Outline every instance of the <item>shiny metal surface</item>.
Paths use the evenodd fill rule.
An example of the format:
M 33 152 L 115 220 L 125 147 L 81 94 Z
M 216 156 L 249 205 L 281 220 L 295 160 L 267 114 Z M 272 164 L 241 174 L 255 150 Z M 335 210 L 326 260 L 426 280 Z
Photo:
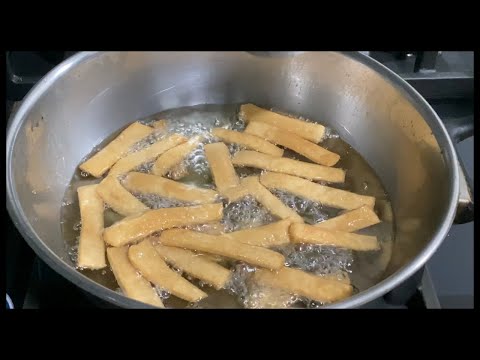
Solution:
M 7 206 L 14 222 L 32 248 L 54 269 L 80 287 L 112 303 L 126 307 L 148 307 L 95 283 L 75 270 L 69 258 L 60 227 L 60 210 L 65 189 L 77 164 L 96 145 L 113 132 L 133 120 L 165 109 L 204 103 L 230 103 L 251 102 L 317 120 L 337 130 L 341 136 L 363 155 L 381 178 L 392 200 L 397 231 L 392 257 L 383 281 L 369 289 L 329 308 L 358 307 L 386 293 L 413 274 L 426 262 L 441 243 L 453 221 L 459 195 L 458 159 L 444 126 L 427 102 L 406 82 L 376 61 L 358 53 L 305 52 L 280 54 L 236 52 L 161 52 L 145 53 L 135 52 L 97 53 L 87 52 L 77 54 L 56 67 L 31 90 L 10 122 L 7 137 Z
M 454 222 L 457 224 L 462 224 L 470 222 L 474 220 L 474 195 L 473 184 L 466 171 L 460 157 L 458 162 L 459 182 L 459 198 L 456 216 Z M 443 119 L 446 128 L 454 145 L 474 135 L 474 122 L 473 115 L 467 115 L 469 116 L 455 117 L 448 117 Z

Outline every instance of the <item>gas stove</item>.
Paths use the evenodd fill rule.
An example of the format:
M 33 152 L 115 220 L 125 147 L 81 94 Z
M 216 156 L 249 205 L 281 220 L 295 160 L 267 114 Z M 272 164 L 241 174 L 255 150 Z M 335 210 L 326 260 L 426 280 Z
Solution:
M 473 307 L 473 223 L 461 225 L 454 225 L 446 239 L 438 251 L 417 276 L 418 280 L 412 289 L 396 289 L 387 296 L 366 305 L 362 308 L 406 309 L 415 308 Z M 460 117 L 470 117 L 473 122 L 473 52 L 385 52 L 365 51 L 364 53 L 382 63 L 401 76 L 422 94 L 442 119 L 450 119 Z M 73 308 L 114 307 L 84 292 L 51 269 L 31 250 L 8 217 L 7 240 L 7 292 L 15 308 Z M 73 52 L 7 52 L 7 118 L 16 110 L 29 89 L 57 64 L 73 54 Z M 457 151 L 469 175 L 473 181 L 473 136 L 457 145 Z M 451 256 L 452 252 L 458 253 L 455 257 Z M 460 263 L 454 259 L 462 259 Z

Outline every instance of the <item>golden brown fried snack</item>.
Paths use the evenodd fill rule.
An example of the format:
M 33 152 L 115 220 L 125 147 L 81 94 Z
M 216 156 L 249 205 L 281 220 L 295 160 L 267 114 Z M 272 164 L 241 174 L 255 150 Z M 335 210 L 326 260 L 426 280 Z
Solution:
M 169 172 L 172 168 L 179 164 L 199 145 L 201 140 L 200 136 L 196 136 L 191 138 L 186 142 L 172 148 L 167 151 L 157 158 L 152 168 L 152 173 L 156 175 L 163 176 Z
M 132 153 L 119 160 L 111 169 L 108 176 L 117 176 L 133 170 L 143 164 L 152 161 L 174 147 L 186 142 L 187 138 L 177 134 L 172 134 L 166 138 L 158 141 L 155 143 L 141 150 Z
M 216 236 L 184 229 L 172 229 L 161 232 L 160 241 L 163 245 L 183 248 L 216 255 L 224 256 L 233 259 L 240 260 L 255 266 L 265 267 L 271 269 L 277 269 L 283 266 L 285 259 L 283 255 L 274 251 L 264 248 L 245 244 L 231 240 L 222 236 Z
M 289 227 L 292 222 L 289 218 L 284 220 L 278 221 L 273 223 L 248 229 L 232 232 L 222 235 L 225 237 L 246 244 L 255 246 L 266 247 L 282 245 L 288 244 L 290 242 L 289 237 Z
M 289 192 L 297 196 L 317 202 L 335 208 L 351 210 L 356 209 L 365 205 L 373 208 L 375 201 L 375 197 L 369 196 L 361 195 L 343 190 L 321 185 L 295 176 L 270 172 L 265 172 L 260 177 L 261 184 L 270 189 L 277 189 Z
M 226 143 L 234 143 L 242 145 L 249 149 L 256 150 L 254 151 L 272 155 L 270 156 L 281 157 L 284 151 L 280 148 L 265 140 L 257 136 L 243 132 L 234 131 L 221 128 L 215 128 L 212 130 L 212 134 Z
M 307 297 L 307 298 L 324 303 L 329 303 L 341 300 L 350 296 L 353 290 L 351 285 L 334 280 L 331 278 L 326 278 L 308 273 L 301 270 L 285 267 L 275 271 L 271 271 L 263 269 L 257 269 L 252 279 L 261 284 L 282 289 L 291 293 Z
M 258 121 L 272 125 L 293 133 L 303 138 L 316 143 L 321 141 L 325 132 L 325 127 L 319 124 L 307 122 L 306 121 L 279 114 L 259 107 L 252 104 L 245 104 L 240 107 L 241 114 L 247 122 Z
M 206 204 L 197 206 L 183 207 L 165 208 L 153 210 L 149 210 L 140 215 L 132 216 L 122 219 L 104 230 L 103 236 L 106 243 L 112 246 L 121 246 L 135 242 L 157 231 L 175 227 L 197 224 L 201 224 L 221 220 L 223 213 L 223 204 Z
M 206 282 L 218 290 L 223 288 L 230 278 L 231 274 L 229 270 L 210 260 L 204 256 L 195 253 L 191 251 L 179 248 L 166 246 L 159 244 L 154 247 L 167 263 L 185 272 L 194 277 Z
M 239 179 L 231 162 L 230 154 L 227 146 L 223 143 L 219 142 L 205 145 L 205 152 L 215 184 L 219 192 L 222 193 L 229 188 L 237 186 L 239 183 Z
M 343 214 L 316 224 L 315 225 L 316 227 L 327 230 L 332 230 L 349 232 L 353 232 L 379 223 L 381 221 L 376 214 L 370 206 L 365 205 L 360 208 L 348 211 Z
M 184 184 L 159 176 L 136 172 L 129 172 L 123 182 L 126 189 L 132 192 L 155 194 L 165 197 L 196 204 L 209 203 L 215 202 L 219 195 L 213 190 L 200 188 L 190 185 Z
M 148 126 L 135 122 L 122 131 L 117 137 L 101 150 L 79 166 L 81 170 L 85 171 L 95 177 L 100 177 L 121 158 L 125 156 L 133 145 L 153 132 L 154 129 Z
M 255 151 L 241 151 L 236 153 L 232 160 L 233 165 L 238 166 L 245 166 L 268 170 L 273 172 L 284 173 L 312 180 L 316 180 L 337 183 L 343 183 L 345 180 L 345 170 L 296 160 L 262 154 Z
M 255 135 L 267 140 L 277 145 L 280 145 L 290 149 L 301 155 L 302 155 L 316 163 L 327 166 L 334 166 L 340 159 L 339 155 L 323 148 L 316 144 L 302 138 L 293 133 L 265 123 L 255 121 L 250 123 L 244 132 Z
M 106 266 L 105 249 L 105 244 L 102 237 L 102 233 L 104 228 L 104 220 L 103 216 L 104 210 L 104 203 L 97 193 L 97 184 L 82 186 L 77 189 L 79 200 L 82 227 L 79 241 L 77 266 L 81 268 L 100 269 Z
M 184 300 L 191 302 L 196 302 L 206 297 L 207 294 L 189 282 L 176 272 L 169 268 L 159 253 L 155 249 L 149 237 L 138 244 L 130 246 L 128 253 L 129 260 L 138 271 L 148 280 L 157 286 Z
M 111 247 L 107 248 L 107 255 L 110 266 L 118 284 L 124 294 L 131 298 L 151 305 L 163 308 L 164 307 L 163 303 L 155 290 L 151 285 L 144 277 L 140 275 L 130 262 L 128 258 L 128 247 L 124 246 L 119 248 Z
M 145 211 L 150 209 L 122 186 L 116 177 L 109 175 L 99 183 L 96 191 L 103 200 L 106 203 L 117 213 L 124 216 L 128 216 L 144 212 Z

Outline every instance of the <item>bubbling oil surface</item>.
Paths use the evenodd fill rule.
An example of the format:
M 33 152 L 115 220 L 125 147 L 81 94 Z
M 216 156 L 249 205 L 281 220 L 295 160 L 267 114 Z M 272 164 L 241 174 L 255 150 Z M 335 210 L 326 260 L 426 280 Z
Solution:
M 338 154 L 342 159 L 334 166 L 347 170 L 345 183 L 327 185 L 376 198 L 376 211 L 382 222 L 358 233 L 376 235 L 381 246 L 380 251 L 358 252 L 327 246 L 299 244 L 279 247 L 275 249 L 285 255 L 286 265 L 320 275 L 342 272 L 348 273 L 355 292 L 363 291 L 380 281 L 390 259 L 394 239 L 393 222 L 383 214 L 391 212 L 390 201 L 381 181 L 366 161 L 331 129 L 327 129 L 326 137 L 320 145 Z M 246 123 L 238 116 L 239 104 L 227 105 L 204 105 L 167 110 L 139 120 L 147 125 L 159 119 L 166 119 L 166 127 L 155 132 L 146 139 L 136 144 L 133 151 L 139 150 L 172 133 L 188 136 L 201 135 L 203 139 L 201 144 L 180 164 L 170 171 L 167 176 L 178 181 L 206 188 L 215 188 L 204 151 L 204 144 L 216 141 L 210 130 L 216 126 L 242 131 Z M 259 286 L 250 280 L 255 268 L 247 264 L 235 261 L 223 260 L 222 264 L 232 269 L 232 277 L 225 289 L 217 290 L 187 274 L 182 275 L 210 295 L 198 303 L 190 304 L 157 288 L 158 293 L 162 298 L 166 307 L 183 308 L 224 308 L 301 307 L 316 308 L 322 304 L 276 289 Z M 61 215 L 62 231 L 71 260 L 75 263 L 81 226 L 77 187 L 102 181 L 86 175 L 77 167 L 65 194 Z M 279 220 L 249 196 L 225 206 L 222 224 L 228 232 L 267 224 Z M 304 218 L 306 223 L 313 224 L 336 216 L 340 211 L 280 190 L 273 190 L 274 195 Z M 106 287 L 121 293 L 112 271 L 107 267 L 100 270 L 77 269 L 84 275 Z M 134 194 L 145 204 L 153 209 L 190 205 L 155 195 Z M 105 228 L 123 218 L 107 206 L 104 215 Z M 236 168 L 238 176 L 242 177 L 261 173 L 259 169 L 245 168 Z M 106 145 L 119 134 L 122 128 L 98 145 L 87 158 Z M 285 157 L 311 162 L 306 158 L 286 149 Z M 232 143 L 229 148 L 232 155 L 243 148 Z M 149 172 L 152 163 L 140 166 L 136 171 Z

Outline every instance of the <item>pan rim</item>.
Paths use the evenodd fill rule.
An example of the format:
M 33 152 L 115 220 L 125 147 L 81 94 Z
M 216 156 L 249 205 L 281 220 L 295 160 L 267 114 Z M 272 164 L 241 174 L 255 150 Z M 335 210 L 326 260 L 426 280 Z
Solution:
M 444 240 L 454 220 L 459 192 L 459 185 L 458 160 L 454 146 L 443 123 L 431 106 L 414 88 L 398 75 L 379 62 L 360 52 L 340 52 L 346 56 L 368 67 L 381 75 L 404 95 L 420 114 L 430 127 L 435 127 L 437 132 L 435 137 L 443 151 L 443 156 L 450 173 L 450 193 L 448 209 L 441 224 L 422 251 L 406 265 L 372 287 L 340 302 L 322 307 L 324 309 L 355 308 L 368 303 L 382 296 L 416 273 L 431 257 Z M 6 158 L 7 162 L 7 209 L 12 220 L 24 239 L 40 258 L 62 276 L 82 289 L 117 306 L 136 308 L 154 308 L 154 307 L 129 298 L 93 281 L 66 263 L 45 245 L 27 220 L 25 215 L 19 204 L 13 179 L 12 160 L 13 147 L 20 127 L 25 117 L 36 102 L 43 95 L 43 91 L 73 68 L 104 52 L 80 52 L 65 60 L 47 74 L 28 92 L 18 110 L 10 119 L 7 128 Z

